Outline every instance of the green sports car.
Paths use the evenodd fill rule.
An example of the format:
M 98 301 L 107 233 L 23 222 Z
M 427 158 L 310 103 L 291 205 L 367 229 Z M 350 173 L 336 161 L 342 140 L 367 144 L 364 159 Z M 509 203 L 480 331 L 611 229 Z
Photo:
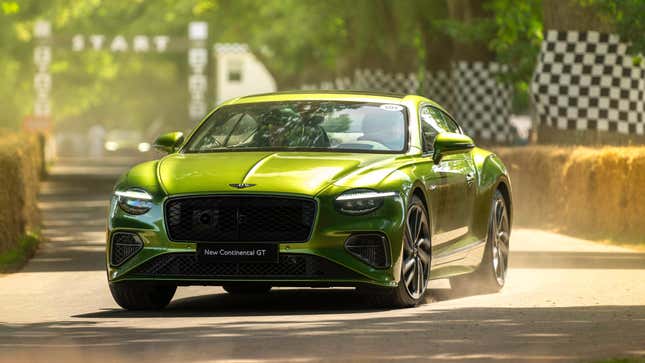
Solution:
M 179 131 L 160 136 L 153 147 L 168 153 L 164 158 L 139 164 L 120 177 L 115 186 L 109 212 L 106 261 L 110 290 L 117 303 L 125 309 L 157 309 L 167 306 L 179 285 L 220 285 L 230 294 L 265 293 L 275 286 L 327 287 L 352 286 L 380 304 L 399 307 L 415 306 L 423 300 L 429 279 L 449 278 L 453 289 L 493 292 L 503 288 L 508 264 L 512 204 L 510 180 L 505 166 L 495 154 L 477 147 L 448 112 L 435 102 L 417 95 L 334 91 L 275 93 L 236 98 L 217 107 L 185 138 Z

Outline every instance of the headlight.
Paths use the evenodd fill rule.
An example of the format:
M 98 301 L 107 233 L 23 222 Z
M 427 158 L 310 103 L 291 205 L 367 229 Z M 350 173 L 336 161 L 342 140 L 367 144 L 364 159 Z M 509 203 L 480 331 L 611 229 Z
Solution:
M 113 194 L 117 197 L 117 201 L 120 208 L 128 214 L 137 215 L 143 214 L 152 208 L 152 196 L 147 192 L 141 189 L 130 189 L 125 191 L 117 191 Z
M 137 148 L 139 152 L 143 152 L 141 153 L 147 152 L 150 150 L 151 146 L 150 144 L 146 142 L 141 142 L 143 143 L 139 143 Z
M 336 209 L 345 214 L 357 215 L 366 214 L 380 208 L 383 204 L 383 200 L 384 198 L 396 196 L 397 192 L 380 192 L 369 189 L 353 189 L 343 193 L 336 198 L 335 203 Z
M 104 146 L 107 151 L 114 151 L 118 150 L 119 146 L 117 142 L 112 141 L 108 141 L 106 142 L 105 142 Z

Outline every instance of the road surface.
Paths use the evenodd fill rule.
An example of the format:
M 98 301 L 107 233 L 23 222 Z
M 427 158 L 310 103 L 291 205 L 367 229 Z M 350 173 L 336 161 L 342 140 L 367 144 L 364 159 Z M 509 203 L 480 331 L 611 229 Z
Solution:
M 264 296 L 241 298 L 229 296 L 218 287 L 181 287 L 168 309 L 157 312 L 129 312 L 122 310 L 112 301 L 107 288 L 103 256 L 106 203 L 113 181 L 131 160 L 116 159 L 109 162 L 86 160 L 64 160 L 55 167 L 52 176 L 42 184 L 41 208 L 44 216 L 44 233 L 48 240 L 22 272 L 0 276 L 0 362 L 90 362 L 94 361 L 167 362 L 232 360 L 237 362 L 268 361 L 333 361 L 426 360 L 457 362 L 501 361 L 510 362 L 583 362 L 612 357 L 645 356 L 645 254 L 537 230 L 514 229 L 511 241 L 511 266 L 506 288 L 500 294 L 460 297 L 452 296 L 445 281 L 433 281 L 427 303 L 417 308 L 398 310 L 377 310 L 366 308 L 362 301 L 347 289 L 281 289 Z

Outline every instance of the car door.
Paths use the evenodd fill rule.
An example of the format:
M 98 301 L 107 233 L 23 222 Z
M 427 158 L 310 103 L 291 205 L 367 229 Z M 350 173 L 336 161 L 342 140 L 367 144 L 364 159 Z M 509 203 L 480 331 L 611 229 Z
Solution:
M 473 209 L 475 176 L 473 163 L 469 153 L 445 156 L 438 164 L 432 163 L 431 169 L 425 176 L 425 184 L 430 197 L 435 221 L 432 246 L 442 246 L 441 250 L 450 250 L 448 245 L 457 243 L 462 240 L 470 233 L 471 219 Z M 450 125 L 439 110 L 429 105 L 421 107 L 420 114 L 424 155 L 431 156 L 434 139 L 439 132 L 462 132 L 456 124 Z
M 466 152 L 461 154 L 455 155 L 453 160 L 459 160 L 452 163 L 454 168 L 453 172 L 455 172 L 462 176 L 465 180 L 456 197 L 460 199 L 457 205 L 459 209 L 456 212 L 455 221 L 460 221 L 458 226 L 465 235 L 472 235 L 472 231 L 474 206 L 478 182 L 477 169 L 472 156 L 472 152 Z M 463 134 L 462 129 L 453 118 L 443 111 L 435 108 L 433 110 L 443 118 L 446 131 L 453 133 L 458 133 Z

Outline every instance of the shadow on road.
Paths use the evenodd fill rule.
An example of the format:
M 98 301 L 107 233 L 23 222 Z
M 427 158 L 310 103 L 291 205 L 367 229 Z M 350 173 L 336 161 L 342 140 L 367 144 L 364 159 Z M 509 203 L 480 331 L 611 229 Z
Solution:
M 266 316 L 328 314 L 384 311 L 389 309 L 376 307 L 369 303 L 369 298 L 358 293 L 353 289 L 318 289 L 304 288 L 302 289 L 272 290 L 270 293 L 253 295 L 234 295 L 223 293 L 191 297 L 174 300 L 166 309 L 155 311 L 128 311 L 120 309 L 105 309 L 98 312 L 76 315 L 75 318 L 126 318 L 149 317 L 161 318 L 184 317 L 229 316 Z M 430 290 L 425 303 L 459 297 L 451 294 L 450 289 Z
M 85 164 L 70 164 L 71 161 L 63 162 L 55 168 L 53 172 L 41 185 L 39 204 L 43 220 L 43 234 L 46 240 L 41 245 L 37 254 L 24 269 L 25 272 L 86 271 L 105 270 L 105 235 L 107 210 L 111 191 L 119 172 L 126 169 L 128 160 L 111 161 L 107 160 L 92 163 L 92 160 L 84 160 Z
M 621 306 L 518 308 L 407 309 L 390 314 L 357 314 L 353 308 L 333 311 L 335 315 L 308 317 L 302 313 L 323 314 L 333 305 L 338 306 L 347 304 L 345 293 L 286 291 L 271 294 L 265 299 L 238 299 L 221 295 L 183 299 L 173 303 L 169 309 L 155 313 L 135 313 L 111 311 L 81 315 L 79 320 L 19 325 L 0 325 L 0 348 L 36 347 L 51 352 L 74 346 L 81 346 L 87 358 L 94 354 L 114 354 L 117 358 L 141 359 L 154 348 L 155 356 L 181 356 L 181 360 L 207 359 L 224 353 L 229 359 L 330 359 L 337 354 L 345 358 L 358 357 L 371 360 L 418 359 L 430 357 L 441 360 L 500 361 L 534 361 L 596 359 L 604 357 L 642 354 L 645 337 L 645 306 Z M 141 319 L 141 325 L 133 324 L 128 327 L 115 326 L 121 318 L 163 317 L 242 316 L 246 318 L 192 320 L 189 325 L 175 326 L 172 319 L 157 320 Z M 508 342 L 507 349 L 499 352 L 500 340 Z M 390 344 L 394 336 L 406 336 L 394 345 Z M 629 339 L 622 338 L 629 333 Z

